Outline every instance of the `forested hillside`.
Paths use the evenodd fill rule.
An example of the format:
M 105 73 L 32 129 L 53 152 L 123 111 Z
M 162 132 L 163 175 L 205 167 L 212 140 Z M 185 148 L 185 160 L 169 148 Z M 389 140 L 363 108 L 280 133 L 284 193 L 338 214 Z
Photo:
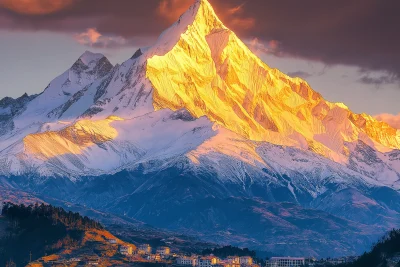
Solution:
M 400 229 L 395 230 L 395 229 L 391 231 L 375 244 L 370 252 L 363 254 L 356 262 L 341 265 L 341 267 L 385 267 L 400 266 Z
M 27 206 L 10 203 L 4 203 L 2 210 L 2 214 L 3 234 L 0 240 L 0 266 L 4 266 L 7 261 L 12 260 L 19 266 L 27 263 L 32 260 L 54 253 L 66 247 L 71 247 L 78 246 L 81 239 L 85 231 L 91 229 L 104 229 L 99 223 L 87 217 L 81 217 L 78 213 L 68 212 L 61 208 L 42 204 L 31 205 Z

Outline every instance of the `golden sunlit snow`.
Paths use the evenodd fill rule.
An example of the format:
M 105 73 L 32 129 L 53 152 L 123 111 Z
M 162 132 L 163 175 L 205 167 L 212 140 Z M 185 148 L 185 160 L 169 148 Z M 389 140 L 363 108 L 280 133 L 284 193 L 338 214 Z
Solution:
M 347 162 L 349 151 L 348 143 L 362 141 L 381 152 L 400 147 L 400 136 L 398 131 L 384 122 L 380 122 L 365 114 L 353 114 L 343 103 L 331 103 L 323 99 L 321 95 L 310 88 L 307 82 L 299 78 L 292 78 L 275 69 L 271 68 L 264 63 L 230 30 L 219 20 L 210 4 L 205 0 L 200 0 L 187 12 L 193 12 L 188 25 L 171 48 L 161 53 L 150 53 L 146 65 L 146 76 L 153 86 L 153 105 L 155 110 L 164 109 L 178 110 L 185 107 L 195 117 L 207 116 L 210 120 L 240 136 L 245 140 L 269 142 L 275 144 L 292 146 L 312 151 L 339 162 Z M 48 132 L 29 135 L 24 139 L 25 151 L 43 158 L 49 158 L 68 153 L 79 154 L 86 148 L 94 144 L 115 139 L 119 132 L 109 125 L 116 117 L 97 121 L 83 120 L 58 132 Z M 219 147 L 212 144 L 220 142 L 220 138 L 216 137 L 188 155 L 194 162 L 200 153 L 206 153 L 208 147 Z M 253 160 L 259 160 L 252 143 L 246 151 L 249 155 L 253 155 Z M 227 154 L 239 154 L 220 147 L 221 152 Z M 180 19 L 177 25 L 184 22 Z
M 57 132 L 51 131 L 29 135 L 24 138 L 24 145 L 27 152 L 34 155 L 39 158 L 46 159 L 70 153 L 75 154 L 81 154 L 84 149 L 93 145 L 98 144 L 115 139 L 118 135 L 117 130 L 110 125 L 111 122 L 123 119 L 113 116 L 103 120 L 81 120 L 71 126 L 67 127 L 62 130 Z
M 157 55 L 147 60 L 147 76 L 154 86 L 154 108 L 159 109 L 168 108 L 175 110 L 186 107 L 195 117 L 205 116 L 236 133 L 251 140 L 263 141 L 309 149 L 338 161 L 345 161 L 347 154 L 345 143 L 360 140 L 382 151 L 388 148 L 400 148 L 399 135 L 397 131 L 386 124 L 375 120 L 371 116 L 353 114 L 344 104 L 327 102 L 304 81 L 298 78 L 291 78 L 276 69 L 272 69 L 255 56 L 236 35 L 222 24 L 207 1 L 202 1 L 193 22 L 182 35 L 174 47 L 164 55 Z

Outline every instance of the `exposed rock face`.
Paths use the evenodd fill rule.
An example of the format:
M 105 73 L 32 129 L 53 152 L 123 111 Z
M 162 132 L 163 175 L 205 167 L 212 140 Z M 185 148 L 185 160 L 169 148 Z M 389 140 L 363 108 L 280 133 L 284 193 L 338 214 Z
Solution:
M 13 118 L 24 111 L 28 103 L 38 95 L 33 95 L 29 96 L 26 93 L 20 97 L 16 99 L 10 98 L 11 97 L 6 97 L 0 100 L 0 136 L 9 132 L 14 129 L 14 125 Z

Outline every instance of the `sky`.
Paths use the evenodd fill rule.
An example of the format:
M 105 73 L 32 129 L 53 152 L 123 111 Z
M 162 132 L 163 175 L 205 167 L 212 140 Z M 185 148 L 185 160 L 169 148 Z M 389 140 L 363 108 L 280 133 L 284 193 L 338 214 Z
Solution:
M 220 19 L 244 41 L 252 51 L 271 67 L 277 68 L 291 76 L 298 76 L 303 78 L 329 101 L 345 103 L 353 112 L 387 116 L 400 113 L 400 51 L 400 37 L 398 33 L 400 1 L 396 0 L 300 0 L 209 0 Z M 70 67 L 85 50 L 103 53 L 113 64 L 120 63 L 131 57 L 138 48 L 151 45 L 160 33 L 176 20 L 195 0 L 0 0 L 0 98 L 7 96 L 17 97 L 25 93 L 31 94 L 40 93 L 52 79 Z

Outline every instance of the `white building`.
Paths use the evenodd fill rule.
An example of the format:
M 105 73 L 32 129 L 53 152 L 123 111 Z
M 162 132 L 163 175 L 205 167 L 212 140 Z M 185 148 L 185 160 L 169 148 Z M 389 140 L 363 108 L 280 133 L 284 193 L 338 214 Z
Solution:
M 110 239 L 107 241 L 111 244 L 117 244 L 117 240 L 115 239 Z
M 240 264 L 240 258 L 236 256 L 230 256 L 223 260 L 218 262 L 219 267 L 220 266 L 227 267 L 241 267 Z
M 197 257 L 190 257 L 185 256 L 181 257 L 178 257 L 176 260 L 176 261 L 178 265 L 187 266 L 195 266 L 197 265 L 197 261 L 198 261 Z
M 226 261 L 232 264 L 239 264 L 240 262 L 240 258 L 236 256 L 231 256 L 227 257 Z
M 154 261 L 161 261 L 161 256 L 158 254 L 151 254 L 147 256 L 147 260 Z
M 297 267 L 304 266 L 305 264 L 305 258 L 295 257 L 273 257 L 268 261 L 267 262 L 267 267 Z
M 148 244 L 141 244 L 138 248 L 138 254 L 151 254 L 151 246 Z
M 119 250 L 122 255 L 126 255 L 127 256 L 132 255 L 133 251 L 133 250 L 132 246 L 120 246 L 120 250 Z
M 162 257 L 169 256 L 170 254 L 170 248 L 168 247 L 159 247 L 158 249 L 157 247 L 156 254 L 158 254 Z
M 240 260 L 240 265 L 251 266 L 253 263 L 253 258 L 249 256 L 242 256 L 241 258 L 240 256 L 239 262 Z
M 219 263 L 219 259 L 217 257 L 211 256 L 207 256 L 209 257 L 203 257 L 198 260 L 197 265 L 199 267 L 211 267 Z

